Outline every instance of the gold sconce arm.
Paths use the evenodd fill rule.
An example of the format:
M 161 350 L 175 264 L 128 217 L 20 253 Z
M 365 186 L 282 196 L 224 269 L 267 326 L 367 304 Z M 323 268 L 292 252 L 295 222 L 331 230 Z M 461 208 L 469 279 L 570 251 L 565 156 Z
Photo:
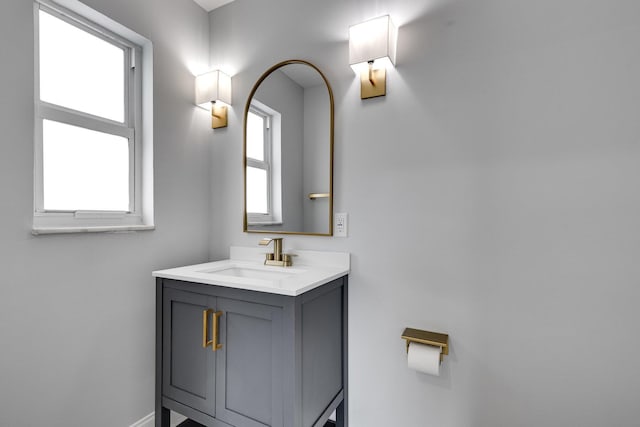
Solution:
M 226 106 L 221 104 L 214 101 L 211 106 L 212 122 L 212 128 L 216 129 L 220 128 L 227 127 L 228 123 L 228 119 L 227 108 Z
M 373 60 L 369 60 L 371 61 L 368 61 L 368 67 L 369 81 L 371 84 L 371 85 L 375 86 L 375 81 L 373 77 L 373 65 L 374 61 Z
M 368 71 L 363 71 L 360 76 L 361 84 L 361 99 L 365 99 L 382 96 L 386 95 L 386 68 L 373 69 L 373 60 L 369 64 Z

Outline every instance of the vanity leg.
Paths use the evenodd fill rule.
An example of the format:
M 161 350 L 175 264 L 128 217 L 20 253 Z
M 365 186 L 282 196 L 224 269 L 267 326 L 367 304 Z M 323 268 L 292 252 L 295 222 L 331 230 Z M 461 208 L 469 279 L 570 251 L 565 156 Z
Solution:
M 160 411 L 156 413 L 155 427 L 170 427 L 170 410 L 166 408 L 162 407 L 161 407 Z
M 163 283 L 161 279 L 157 277 L 156 284 L 156 353 L 155 368 L 156 372 L 155 397 L 155 427 L 170 427 L 170 410 L 162 406 L 162 320 Z
M 348 394 L 349 389 L 348 384 L 348 277 L 344 277 L 342 292 L 342 317 L 343 329 L 342 333 L 343 337 L 342 371 L 343 379 L 343 399 L 336 411 L 336 427 L 348 427 Z
M 345 401 L 343 400 L 336 410 L 336 427 L 345 427 L 347 426 L 345 418 Z

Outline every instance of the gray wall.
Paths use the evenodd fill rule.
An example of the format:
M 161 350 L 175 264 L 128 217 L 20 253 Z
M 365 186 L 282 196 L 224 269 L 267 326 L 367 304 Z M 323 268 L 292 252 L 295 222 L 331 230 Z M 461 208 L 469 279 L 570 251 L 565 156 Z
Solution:
M 209 29 L 207 14 L 190 0 L 87 0 L 87 4 L 153 41 L 155 62 L 155 203 L 156 231 L 138 233 L 33 237 L 30 233 L 33 197 L 33 3 L 25 0 L 3 0 L 0 4 L 0 132 L 0 268 L 0 425 L 17 427 L 50 426 L 83 426 L 102 427 L 127 426 L 153 411 L 154 363 L 154 283 L 151 270 L 203 261 L 208 258 L 209 226 L 213 221 L 208 196 L 210 190 L 209 155 L 212 138 L 209 114 L 193 106 L 193 67 L 202 72 L 208 61 Z
M 640 92 L 639 77 L 640 2 L 628 0 L 490 0 L 268 1 L 237 0 L 211 14 L 211 60 L 234 69 L 234 102 L 227 134 L 216 136 L 212 156 L 213 223 L 210 244 L 212 258 L 228 257 L 228 245 L 256 245 L 260 235 L 242 234 L 242 108 L 253 83 L 268 66 L 287 58 L 311 59 L 327 74 L 336 95 L 336 212 L 349 212 L 349 238 L 285 237 L 285 247 L 349 251 L 353 255 L 350 288 L 350 414 L 352 427 L 397 426 L 497 427 L 528 426 L 635 426 L 640 415 L 639 313 L 640 171 Z M 398 68 L 389 71 L 387 97 L 361 102 L 358 82 L 348 65 L 347 26 L 389 12 L 399 26 Z M 421 375 L 407 369 L 401 332 L 408 326 L 450 333 L 452 346 L 439 378 Z

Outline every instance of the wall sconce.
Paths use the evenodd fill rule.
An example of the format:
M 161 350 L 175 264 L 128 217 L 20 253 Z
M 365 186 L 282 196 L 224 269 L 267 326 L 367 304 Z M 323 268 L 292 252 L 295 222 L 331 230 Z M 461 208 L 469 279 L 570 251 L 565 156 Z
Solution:
M 386 66 L 395 66 L 396 56 L 397 30 L 389 16 L 387 15 L 349 27 L 349 63 L 356 74 L 360 76 L 361 84 L 361 99 L 364 99 L 386 95 Z
M 195 104 L 212 112 L 212 129 L 227 127 L 227 106 L 231 104 L 231 78 L 226 74 L 218 70 L 216 70 L 197 76 L 195 80 Z

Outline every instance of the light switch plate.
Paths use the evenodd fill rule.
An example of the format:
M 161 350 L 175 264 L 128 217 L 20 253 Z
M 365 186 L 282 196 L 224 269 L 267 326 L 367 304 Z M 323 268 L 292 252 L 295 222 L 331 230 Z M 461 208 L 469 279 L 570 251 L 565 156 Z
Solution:
M 348 233 L 347 234 L 348 224 L 348 213 L 335 213 L 334 222 L 334 237 L 347 237 Z

